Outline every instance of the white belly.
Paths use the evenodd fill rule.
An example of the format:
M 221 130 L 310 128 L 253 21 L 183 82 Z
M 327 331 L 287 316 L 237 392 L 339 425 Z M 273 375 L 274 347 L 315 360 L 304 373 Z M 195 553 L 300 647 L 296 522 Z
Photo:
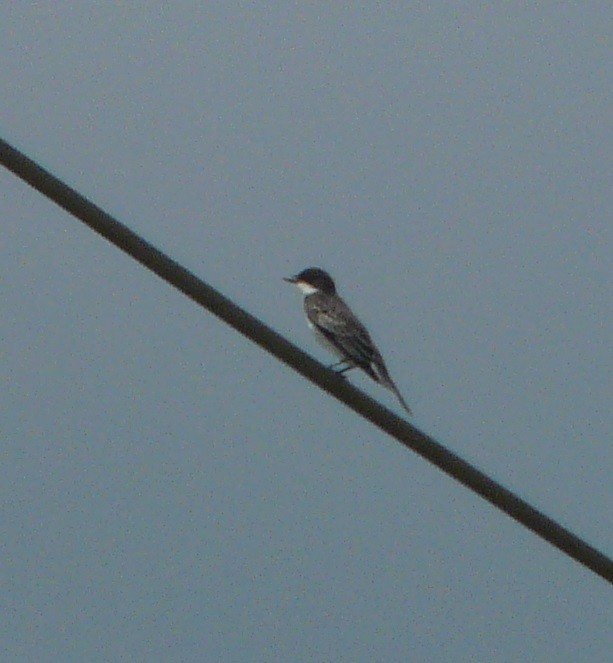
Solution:
M 338 350 L 338 348 L 331 343 L 329 341 L 309 320 L 308 322 L 309 326 L 313 332 L 318 343 L 328 351 L 335 356 L 342 360 L 347 358 Z

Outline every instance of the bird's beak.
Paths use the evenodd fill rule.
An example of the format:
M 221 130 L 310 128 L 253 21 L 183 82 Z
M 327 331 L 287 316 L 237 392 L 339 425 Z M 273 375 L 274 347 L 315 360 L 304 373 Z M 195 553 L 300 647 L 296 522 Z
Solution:
M 294 277 L 284 277 L 283 280 L 289 283 L 295 284 L 296 282 L 296 278 Z

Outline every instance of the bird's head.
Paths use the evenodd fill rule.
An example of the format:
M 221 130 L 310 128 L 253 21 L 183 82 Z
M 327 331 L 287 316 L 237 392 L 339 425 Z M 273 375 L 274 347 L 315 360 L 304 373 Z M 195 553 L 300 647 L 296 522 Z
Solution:
M 293 276 L 284 278 L 284 280 L 295 285 L 306 295 L 313 294 L 319 292 L 325 294 L 332 295 L 336 293 L 335 285 L 333 280 L 327 272 L 319 268 L 310 267 Z

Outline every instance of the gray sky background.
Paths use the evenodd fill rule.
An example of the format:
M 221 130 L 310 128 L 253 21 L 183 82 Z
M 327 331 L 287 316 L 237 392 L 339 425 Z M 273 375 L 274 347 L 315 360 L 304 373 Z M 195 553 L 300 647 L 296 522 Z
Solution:
M 1 3 L 0 8 L 0 129 L 3 136 L 256 315 L 326 362 L 304 323 L 300 297 L 280 279 L 309 265 L 324 266 L 373 333 L 399 386 L 416 412 L 415 423 L 599 548 L 613 554 L 611 358 L 611 14 L 610 3 L 350 3 L 103 3 Z M 613 646 L 612 593 L 605 583 L 364 422 L 204 312 L 8 173 L 0 174 L 2 336 L 0 405 L 2 537 L 0 650 L 5 661 L 401 661 L 606 661 Z M 355 383 L 396 409 L 392 395 L 356 373 Z

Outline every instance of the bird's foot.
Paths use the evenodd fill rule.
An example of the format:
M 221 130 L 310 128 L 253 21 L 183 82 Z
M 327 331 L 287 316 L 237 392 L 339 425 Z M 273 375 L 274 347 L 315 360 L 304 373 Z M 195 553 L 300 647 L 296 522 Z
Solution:
M 347 360 L 341 360 L 329 366 L 328 368 L 334 371 L 338 375 L 345 378 L 344 373 L 354 368 L 355 368 L 355 364 L 352 363 Z

